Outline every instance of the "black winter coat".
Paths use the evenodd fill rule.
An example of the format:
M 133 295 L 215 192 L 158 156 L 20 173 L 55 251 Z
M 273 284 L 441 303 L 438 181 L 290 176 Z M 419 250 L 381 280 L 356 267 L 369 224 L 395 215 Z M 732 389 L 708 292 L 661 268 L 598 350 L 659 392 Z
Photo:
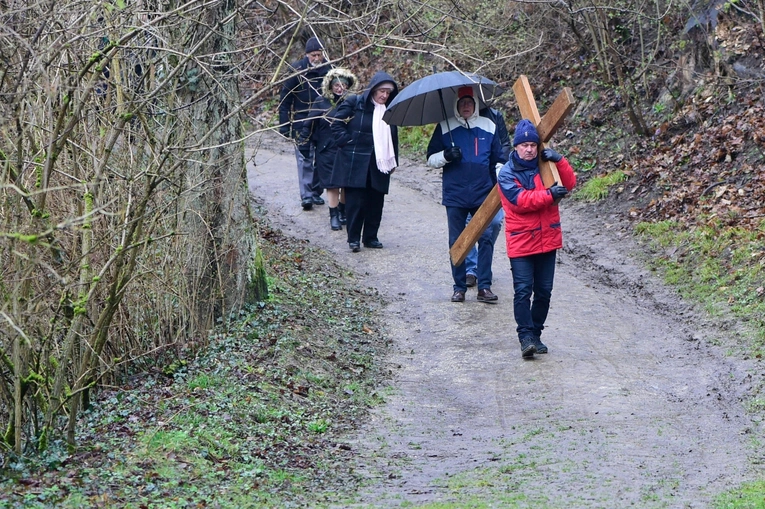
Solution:
M 283 85 L 280 96 L 279 113 L 280 133 L 286 136 L 296 137 L 300 134 L 302 127 L 302 120 L 308 116 L 311 103 L 315 98 L 320 96 L 323 78 L 330 69 L 330 65 L 324 65 L 317 67 L 311 67 L 307 56 L 290 64 L 290 72 L 305 71 L 300 74 L 289 79 Z
M 386 81 L 394 83 L 394 90 L 389 96 L 386 104 L 390 104 L 398 92 L 398 85 L 389 74 L 379 71 L 374 76 L 365 91 L 359 95 L 350 95 L 335 109 L 331 116 L 331 127 L 338 149 L 335 159 L 331 180 L 332 187 L 366 188 L 368 176 L 372 188 L 386 195 L 389 191 L 390 175 L 380 172 L 377 167 L 372 130 L 374 107 L 371 91 L 378 85 Z M 393 145 L 397 162 L 398 160 L 398 139 L 396 126 L 390 126 Z
M 337 151 L 337 147 L 330 124 L 326 116 L 334 106 L 326 97 L 319 96 L 312 103 L 308 117 L 304 122 L 300 139 L 304 143 L 309 141 L 315 144 L 316 148 L 314 169 L 318 171 L 321 187 L 328 189 L 334 189 L 342 186 L 331 185 L 332 172 Z M 335 96 L 336 101 L 342 102 L 343 98 Z

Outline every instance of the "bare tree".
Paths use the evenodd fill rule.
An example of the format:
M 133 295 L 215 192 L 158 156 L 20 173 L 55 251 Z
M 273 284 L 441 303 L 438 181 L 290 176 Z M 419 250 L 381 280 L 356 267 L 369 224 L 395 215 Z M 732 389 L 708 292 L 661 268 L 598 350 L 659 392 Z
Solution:
M 62 408 L 67 405 L 67 439 L 73 444 L 78 412 L 90 389 L 117 364 L 175 345 L 181 347 L 205 334 L 217 319 L 262 296 L 265 290 L 247 194 L 238 86 L 239 53 L 234 39 L 240 6 L 232 1 L 169 4 L 116 1 L 112 3 L 5 2 L 0 19 L 3 59 L 0 65 L 0 162 L 2 166 L 2 246 L 0 356 L 1 419 L 7 424 L 4 441 L 21 453 L 25 442 L 43 449 L 49 436 L 57 431 Z
M 485 11 L 470 2 L 347 2 L 337 6 L 329 2 L 293 1 L 192 0 L 186 3 L 116 0 L 95 4 L 47 1 L 33 4 L 10 0 L 0 10 L 0 115 L 0 162 L 2 166 L 2 259 L 0 317 L 5 326 L 0 329 L 0 419 L 7 423 L 4 443 L 21 452 L 25 443 L 42 449 L 66 420 L 67 439 L 74 443 L 78 411 L 87 404 L 91 389 L 118 365 L 199 339 L 219 319 L 265 293 L 263 271 L 256 249 L 244 175 L 242 112 L 255 112 L 254 105 L 278 94 L 290 55 L 299 55 L 305 38 L 316 34 L 326 41 L 332 62 L 363 67 L 371 76 L 382 55 L 398 55 L 404 64 L 395 70 L 402 85 L 434 69 L 458 69 L 511 76 L 507 70 L 523 41 L 503 28 L 503 17 L 527 15 L 512 3 Z M 255 132 L 273 127 L 271 118 L 250 117 Z M 245 101 L 240 100 L 237 81 L 245 83 Z
M 78 411 L 87 404 L 91 389 L 120 366 L 197 342 L 217 322 L 267 291 L 248 200 L 243 155 L 248 136 L 276 127 L 276 100 L 281 84 L 293 74 L 286 62 L 301 57 L 305 39 L 315 35 L 324 41 L 331 64 L 352 67 L 363 83 L 386 64 L 402 86 L 433 71 L 457 69 L 478 72 L 507 85 L 556 61 L 561 66 L 584 62 L 598 71 L 600 85 L 617 90 L 637 133 L 651 132 L 644 114 L 673 70 L 673 51 L 666 39 L 690 13 L 689 3 L 648 0 L 535 0 L 499 2 L 400 0 L 326 2 L 317 0 L 194 0 L 162 3 L 155 0 L 109 0 L 102 2 L 0 0 L 0 324 L 0 419 L 6 430 L 0 443 L 21 453 L 25 446 L 45 447 L 48 437 L 66 427 L 68 440 L 74 443 Z M 762 18 L 763 4 L 760 0 L 724 4 Z M 499 101 L 512 107 L 510 93 Z

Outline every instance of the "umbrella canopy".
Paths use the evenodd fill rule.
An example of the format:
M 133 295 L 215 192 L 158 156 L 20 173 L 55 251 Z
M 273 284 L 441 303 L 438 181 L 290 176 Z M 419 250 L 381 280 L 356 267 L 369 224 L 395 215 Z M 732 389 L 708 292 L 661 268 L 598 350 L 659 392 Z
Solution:
M 487 107 L 487 102 L 503 92 L 497 83 L 482 76 L 472 73 L 464 74 L 458 71 L 449 71 L 434 74 L 415 81 L 401 90 L 396 97 L 387 108 L 383 118 L 389 125 L 406 126 L 414 126 L 425 125 L 442 121 L 454 115 L 453 106 L 456 100 L 459 88 L 469 86 L 473 88 L 474 96 L 478 101 L 477 109 Z

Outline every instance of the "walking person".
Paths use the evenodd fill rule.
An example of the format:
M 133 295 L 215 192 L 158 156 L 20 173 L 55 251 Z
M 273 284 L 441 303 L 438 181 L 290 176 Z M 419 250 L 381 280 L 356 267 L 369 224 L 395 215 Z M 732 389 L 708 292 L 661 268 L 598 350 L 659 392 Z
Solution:
M 442 187 L 442 204 L 446 207 L 450 250 L 464 229 L 468 215 L 476 212 L 496 183 L 496 165 L 505 162 L 495 124 L 487 118 L 479 116 L 475 101 L 473 88 L 468 86 L 459 88 L 457 100 L 453 106 L 454 116 L 439 123 L 432 136 L 427 149 L 428 165 L 434 168 L 443 168 Z M 478 240 L 477 282 L 478 290 L 477 301 L 495 304 L 499 299 L 491 290 L 494 244 L 491 229 L 487 228 Z M 452 302 L 464 302 L 467 288 L 466 277 L 466 265 L 464 261 L 458 265 L 451 264 L 453 283 Z
M 377 237 L 381 222 L 385 196 L 389 191 L 390 177 L 398 163 L 398 141 L 397 126 L 389 126 L 382 118 L 387 106 L 398 93 L 398 86 L 390 74 L 378 70 L 362 94 L 349 95 L 339 105 L 329 119 L 338 149 L 336 156 L 331 179 L 332 184 L 344 188 L 347 223 L 347 241 L 352 252 L 359 252 L 362 244 L 366 248 L 379 249 L 384 247 Z
M 330 226 L 333 231 L 341 230 L 345 222 L 344 205 L 341 216 L 341 187 L 332 182 L 332 172 L 337 151 L 338 150 L 327 115 L 331 115 L 330 111 L 338 106 L 344 99 L 348 90 L 352 88 L 358 81 L 356 77 L 350 70 L 342 68 L 334 68 L 325 75 L 322 86 L 322 95 L 317 97 L 312 103 L 309 114 L 304 122 L 301 137 L 301 141 L 306 144 L 311 143 L 315 146 L 315 171 L 318 176 L 321 187 L 326 189 L 329 208 Z
M 496 136 L 499 138 L 503 155 L 506 161 L 512 150 L 512 142 L 509 135 L 503 115 L 499 110 L 488 107 L 484 107 L 479 112 L 480 116 L 488 118 L 493 121 L 496 127 Z M 474 245 L 465 258 L 466 268 L 466 285 L 468 288 L 475 287 L 477 283 L 477 268 L 478 256 L 477 245 Z M 501 208 L 494 217 L 487 228 L 492 236 L 495 244 L 502 227 L 504 217 L 504 213 Z M 467 218 L 466 226 L 472 218 L 472 213 Z
M 574 170 L 565 158 L 552 149 L 546 147 L 541 153 L 541 160 L 555 163 L 561 179 L 548 189 L 544 187 L 539 171 L 538 150 L 540 139 L 534 124 L 524 118 L 516 127 L 513 141 L 515 148 L 508 162 L 503 166 L 498 175 L 500 197 L 505 214 L 505 223 L 507 254 L 510 260 L 514 287 L 514 315 L 523 358 L 531 358 L 536 353 L 545 354 L 549 349 L 540 339 L 548 313 L 553 285 L 557 249 L 562 248 L 562 234 L 558 202 L 574 188 L 576 181 Z
M 301 205 L 304 210 L 309 210 L 315 205 L 322 205 L 325 201 L 321 198 L 322 190 L 318 177 L 314 169 L 315 143 L 311 142 L 304 143 L 298 140 L 304 120 L 308 115 L 311 103 L 320 93 L 322 82 L 330 67 L 326 62 L 322 44 L 315 36 L 307 40 L 305 47 L 305 57 L 290 64 L 290 73 L 300 73 L 286 80 L 281 90 L 279 108 L 279 133 L 296 141 L 295 149 Z

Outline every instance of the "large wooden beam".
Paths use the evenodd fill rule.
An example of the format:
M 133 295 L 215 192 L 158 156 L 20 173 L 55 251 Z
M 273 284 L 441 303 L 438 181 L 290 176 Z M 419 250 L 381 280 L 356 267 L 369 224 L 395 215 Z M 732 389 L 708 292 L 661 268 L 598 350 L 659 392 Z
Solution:
M 450 256 L 454 265 L 459 265 L 465 258 L 487 226 L 495 216 L 501 207 L 501 203 L 500 199 L 498 186 L 496 184 L 493 189 L 473 216 L 461 234 L 450 249 Z
M 498 212 L 501 207 L 501 203 L 498 185 L 495 185 L 489 194 L 453 245 L 450 250 L 450 256 L 451 260 L 454 265 L 459 265 L 464 261 L 468 254 L 488 225 Z
M 521 114 L 521 117 L 530 120 L 536 127 L 542 143 L 539 147 L 539 154 L 545 148 L 545 144 L 559 127 L 574 104 L 573 96 L 569 88 L 565 88 L 545 116 L 544 124 L 540 117 L 530 85 L 526 76 L 521 75 L 513 87 Z M 548 188 L 556 183 L 560 183 L 560 177 L 554 163 L 550 161 L 544 161 L 540 158 L 539 163 L 540 175 L 544 184 Z
M 570 88 L 566 87 L 557 97 L 555 101 L 547 111 L 537 126 L 537 130 L 541 140 L 544 143 L 548 142 L 552 136 L 562 124 L 567 116 L 573 108 L 575 104 L 575 100 Z
M 529 82 L 525 75 L 521 75 L 513 87 L 522 117 L 531 120 L 537 128 L 538 133 L 543 144 L 540 145 L 540 154 L 544 143 L 549 141 L 574 106 L 575 100 L 570 88 L 566 87 L 558 96 L 543 118 L 540 118 Z M 450 257 L 453 264 L 458 265 L 462 263 L 474 245 L 501 207 L 499 189 L 496 184 L 481 206 L 450 249 Z M 549 188 L 556 182 L 561 183 L 555 164 L 551 162 L 544 162 L 540 161 L 540 174 L 545 186 Z

